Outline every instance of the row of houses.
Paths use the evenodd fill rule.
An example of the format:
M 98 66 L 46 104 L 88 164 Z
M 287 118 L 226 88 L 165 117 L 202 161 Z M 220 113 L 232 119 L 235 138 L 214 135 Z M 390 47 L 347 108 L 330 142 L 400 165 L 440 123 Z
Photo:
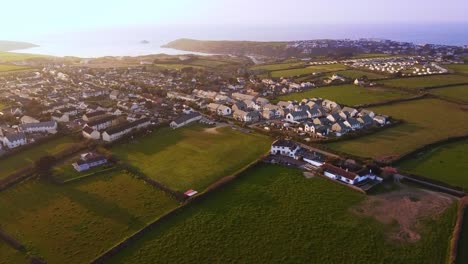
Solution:
M 142 118 L 137 120 L 129 122 L 130 121 L 124 121 L 116 125 L 111 126 L 107 126 L 107 124 L 112 123 L 112 119 L 106 123 L 105 129 L 102 133 L 97 129 L 93 128 L 93 127 L 86 124 L 82 131 L 82 135 L 86 138 L 96 140 L 102 139 L 103 141 L 110 142 L 114 141 L 136 130 L 144 128 L 150 126 L 151 122 L 149 118 Z

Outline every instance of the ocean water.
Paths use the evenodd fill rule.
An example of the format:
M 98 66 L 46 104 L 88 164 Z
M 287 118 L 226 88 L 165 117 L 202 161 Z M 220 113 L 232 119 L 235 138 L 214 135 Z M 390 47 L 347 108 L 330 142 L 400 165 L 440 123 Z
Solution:
M 313 39 L 344 39 L 377 38 L 411 42 L 419 44 L 427 44 L 468 45 L 468 24 L 452 23 L 450 24 L 400 24 L 354 25 L 350 24 L 344 25 L 300 25 L 260 26 L 197 26 L 193 25 L 164 27 L 158 26 L 146 26 L 77 31 L 69 32 L 57 32 L 45 35 L 32 36 L 20 40 L 31 42 L 41 46 L 34 48 L 17 51 L 22 52 L 62 56 L 94 57 L 109 56 L 132 56 L 163 53 L 170 54 L 183 54 L 187 52 L 164 48 L 160 46 L 179 38 L 189 38 L 205 40 L 240 40 L 263 41 L 287 41 Z M 147 40 L 150 44 L 142 44 L 141 40 Z

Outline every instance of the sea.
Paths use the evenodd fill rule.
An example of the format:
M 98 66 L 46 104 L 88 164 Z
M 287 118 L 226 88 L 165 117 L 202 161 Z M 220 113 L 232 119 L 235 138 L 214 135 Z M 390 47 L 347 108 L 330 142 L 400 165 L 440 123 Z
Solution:
M 364 24 L 316 25 L 279 25 L 257 26 L 193 25 L 165 26 L 140 26 L 108 28 L 89 30 L 79 30 L 63 32 L 53 32 L 46 34 L 36 34 L 19 39 L 15 41 L 27 41 L 40 46 L 38 47 L 15 51 L 26 53 L 43 54 L 57 56 L 73 56 L 89 58 L 107 56 L 135 56 L 164 53 L 172 55 L 192 53 L 197 53 L 165 48 L 160 47 L 171 41 L 181 38 L 188 38 L 204 40 L 239 40 L 262 41 L 288 41 L 318 39 L 353 39 L 366 38 L 387 39 L 424 44 L 468 45 L 468 23 L 450 23 L 434 24 L 427 23 L 423 24 Z

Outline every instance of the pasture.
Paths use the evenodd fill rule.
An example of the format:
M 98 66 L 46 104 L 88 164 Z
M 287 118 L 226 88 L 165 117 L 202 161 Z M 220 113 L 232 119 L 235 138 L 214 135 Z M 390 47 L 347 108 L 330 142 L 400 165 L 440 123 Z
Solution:
M 0 240 L 0 264 L 26 264 L 30 263 L 27 256 L 23 253 L 18 251 L 7 244 L 2 240 Z
M 351 84 L 345 85 L 328 86 L 310 89 L 300 93 L 293 93 L 279 97 L 278 100 L 297 100 L 299 101 L 305 98 L 320 97 L 326 99 L 333 100 L 339 103 L 349 105 L 356 105 L 382 102 L 394 99 L 405 98 L 412 96 L 402 91 L 392 90 L 374 87 L 363 87 Z
M 181 64 L 153 64 L 153 66 L 161 68 L 165 68 L 169 69 L 180 70 L 186 68 L 193 68 L 198 69 L 202 69 L 205 67 L 195 65 Z
M 5 64 L 0 64 L 0 72 L 7 72 L 18 71 L 30 69 L 29 67 L 15 65 Z
M 175 190 L 182 191 L 193 189 L 201 191 L 218 179 L 231 174 L 242 168 L 262 155 L 269 149 L 271 141 L 268 137 L 256 134 L 247 134 L 227 127 L 217 128 L 208 128 L 198 124 L 189 127 L 173 130 L 168 127 L 157 130 L 150 135 L 139 138 L 132 142 L 116 146 L 111 150 L 118 158 L 127 162 L 132 166 L 137 168 L 143 173 Z
M 456 72 L 457 73 L 464 74 L 468 74 L 468 64 L 464 63 L 466 64 L 459 64 L 443 65 L 450 69 Z
M 250 68 L 250 70 L 256 70 L 275 71 L 282 70 L 292 68 L 301 67 L 305 66 L 303 62 L 292 62 L 290 63 L 285 63 L 269 64 L 257 65 Z
M 352 210 L 366 201 L 366 196 L 334 182 L 318 177 L 307 179 L 303 176 L 301 171 L 289 168 L 261 164 L 245 172 L 243 176 L 221 190 L 214 193 L 210 197 L 188 207 L 178 214 L 168 219 L 120 252 L 108 263 L 314 263 L 443 263 L 446 259 L 456 211 L 455 206 L 450 206 L 439 214 L 416 220 L 420 239 L 413 242 L 397 242 L 389 240 L 387 232 L 399 225 L 392 222 L 384 224 L 371 217 L 360 215 Z
M 447 85 L 462 84 L 468 83 L 468 77 L 463 76 L 459 75 L 447 74 L 442 75 L 435 75 L 419 77 L 400 78 L 381 81 L 378 83 L 391 87 L 411 89 L 417 89 L 428 88 Z
M 462 187 L 468 191 L 468 164 L 467 160 L 468 154 L 468 140 L 464 141 L 455 142 L 440 146 L 420 154 L 413 158 L 408 159 L 401 162 L 397 165 L 404 170 L 419 175 L 437 180 L 442 181 L 455 186 Z
M 376 113 L 387 115 L 397 119 L 401 119 L 405 121 L 404 123 L 394 127 L 388 128 L 373 134 L 355 139 L 340 141 L 328 144 L 327 145 L 333 149 L 363 157 L 376 157 L 398 156 L 407 153 L 424 145 L 445 139 L 449 137 L 466 135 L 468 132 L 468 124 L 466 121 L 468 117 L 468 112 L 461 109 L 459 105 L 436 99 L 425 99 L 399 103 L 383 106 L 369 108 Z
M 344 70 L 348 69 L 347 68 L 347 67 L 341 64 L 331 64 L 327 65 L 316 65 L 308 66 L 304 68 L 290 69 L 274 71 L 271 72 L 271 78 L 287 77 L 291 77 L 310 74 L 321 72 L 334 72 Z
M 37 180 L 28 181 L 0 193 L 0 227 L 26 245 L 28 251 L 34 255 L 42 258 L 49 263 L 87 263 L 112 246 L 140 229 L 163 214 L 176 207 L 178 203 L 162 192 L 123 172 L 114 172 L 110 174 L 89 178 L 76 183 L 60 186 Z
M 20 61 L 37 58 L 43 58 L 52 57 L 47 55 L 32 54 L 24 53 L 6 52 L 0 51 L 0 61 L 7 62 L 16 61 Z
M 459 101 L 461 102 L 468 103 L 468 85 L 463 85 L 459 86 L 454 86 L 435 89 L 431 89 L 429 93 L 451 100 Z
M 22 168 L 33 165 L 35 161 L 44 156 L 49 155 L 53 155 L 58 153 L 70 147 L 77 142 L 71 137 L 65 136 L 50 140 L 46 142 L 37 144 L 19 152 L 5 158 L 0 158 L 0 179 L 7 176 Z
M 360 78 L 364 76 L 367 76 L 369 80 L 376 79 L 380 79 L 388 77 L 387 75 L 377 73 L 364 71 L 356 70 L 347 70 L 343 71 L 340 71 L 339 74 L 340 75 L 347 78 L 351 78 L 353 79 Z

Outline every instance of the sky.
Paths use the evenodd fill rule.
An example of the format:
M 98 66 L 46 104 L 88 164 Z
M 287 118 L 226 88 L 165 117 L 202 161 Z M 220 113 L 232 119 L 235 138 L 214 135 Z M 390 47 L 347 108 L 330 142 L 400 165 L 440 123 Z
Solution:
M 85 30 L 107 28 L 143 26 L 159 26 L 163 27 L 195 25 L 312 25 L 337 24 L 368 24 L 391 23 L 439 23 L 468 22 L 468 0 L 462 0 L 306 0 L 291 0 L 287 1 L 269 0 L 113 0 L 19 0 L 13 1 L 1 0 L 2 13 L 0 17 L 0 39 L 13 39 L 38 34 L 44 34 L 65 31 Z

